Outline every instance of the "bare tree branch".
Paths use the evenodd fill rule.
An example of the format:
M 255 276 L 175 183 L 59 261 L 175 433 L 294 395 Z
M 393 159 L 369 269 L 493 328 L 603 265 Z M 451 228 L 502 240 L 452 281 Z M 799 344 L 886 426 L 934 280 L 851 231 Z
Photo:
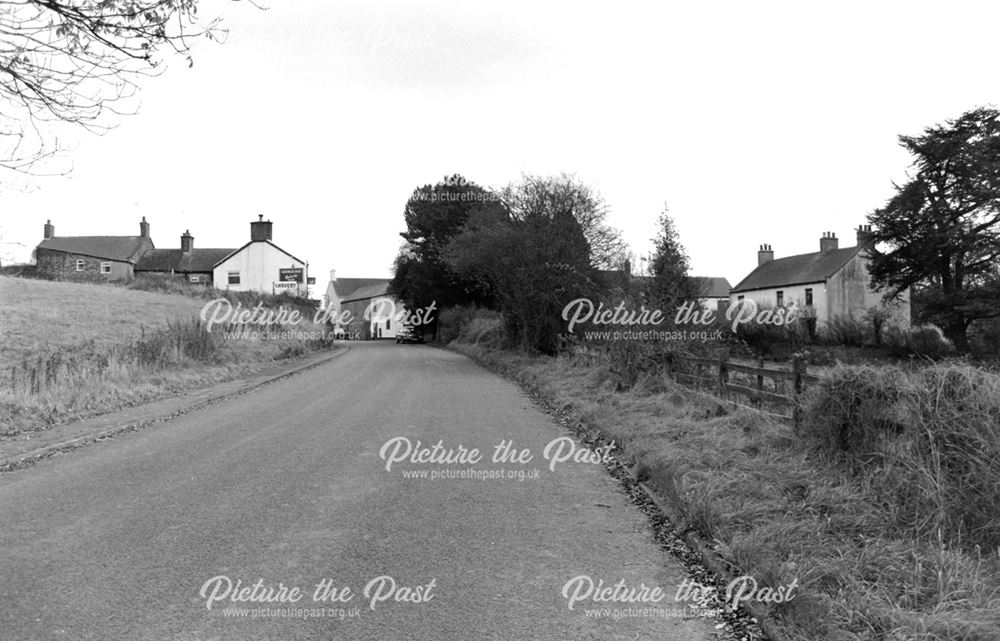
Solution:
M 136 112 L 137 79 L 161 73 L 166 56 L 184 56 L 192 65 L 191 46 L 197 37 L 223 41 L 226 34 L 217 20 L 202 21 L 197 17 L 198 0 L 0 0 L 0 170 L 37 175 L 38 169 L 62 150 L 54 131 L 53 123 L 67 123 L 100 135 L 114 126 L 116 117 Z

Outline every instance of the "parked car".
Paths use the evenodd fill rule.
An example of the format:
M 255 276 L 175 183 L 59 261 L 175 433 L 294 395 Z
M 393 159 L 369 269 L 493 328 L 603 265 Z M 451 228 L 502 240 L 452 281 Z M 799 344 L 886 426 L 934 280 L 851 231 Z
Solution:
M 397 344 L 404 343 L 423 343 L 424 341 L 422 333 L 409 326 L 403 326 L 396 332 L 396 340 Z

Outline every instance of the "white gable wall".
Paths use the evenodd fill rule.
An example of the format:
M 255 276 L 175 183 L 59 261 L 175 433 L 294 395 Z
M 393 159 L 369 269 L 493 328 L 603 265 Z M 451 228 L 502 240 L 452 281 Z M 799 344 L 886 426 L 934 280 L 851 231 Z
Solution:
M 254 291 L 265 293 L 283 292 L 288 290 L 274 290 L 274 282 L 280 282 L 280 269 L 289 268 L 298 268 L 305 269 L 304 263 L 295 259 L 268 242 L 258 241 L 250 243 L 215 267 L 213 273 L 214 283 L 217 288 L 238 291 Z M 240 284 L 229 284 L 229 272 L 240 272 Z M 305 295 L 306 282 L 299 284 L 298 291 L 292 289 L 289 293 Z
M 406 308 L 402 303 L 390 296 L 379 296 L 370 300 L 369 304 L 372 311 L 370 320 L 371 336 L 375 338 L 395 338 L 397 330 L 402 323 L 400 319 L 406 315 Z

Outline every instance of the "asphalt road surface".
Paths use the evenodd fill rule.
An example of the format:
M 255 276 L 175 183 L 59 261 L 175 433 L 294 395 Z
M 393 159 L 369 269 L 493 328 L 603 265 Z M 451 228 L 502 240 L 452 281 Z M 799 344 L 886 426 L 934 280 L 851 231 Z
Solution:
M 557 441 L 544 458 L 546 446 L 567 434 L 517 388 L 459 355 L 427 346 L 361 343 L 325 365 L 208 408 L 0 476 L 0 638 L 7 640 L 240 640 L 657 639 L 685 641 L 713 638 L 713 621 L 689 616 L 674 594 L 684 577 L 680 563 L 656 546 L 646 520 L 601 466 L 588 460 L 551 462 L 571 454 L 569 442 Z M 462 456 L 458 448 L 479 449 L 482 459 L 439 464 L 433 450 L 416 450 L 417 441 Z M 529 462 L 491 460 L 503 440 L 533 455 Z

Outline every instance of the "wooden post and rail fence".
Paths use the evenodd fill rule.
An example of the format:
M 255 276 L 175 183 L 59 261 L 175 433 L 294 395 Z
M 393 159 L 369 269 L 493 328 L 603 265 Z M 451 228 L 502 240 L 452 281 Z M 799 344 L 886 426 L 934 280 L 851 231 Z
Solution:
M 802 395 L 806 387 L 817 382 L 819 377 L 808 373 L 807 363 L 799 357 L 793 358 L 789 367 L 767 367 L 761 358 L 752 364 L 732 360 L 728 351 L 723 350 L 714 358 L 701 357 L 673 354 L 664 364 L 664 373 L 680 383 L 709 392 L 721 400 L 735 406 L 761 411 L 791 422 L 797 429 L 800 423 L 802 411 Z M 577 348 L 572 355 L 589 364 L 606 362 L 609 356 L 608 345 L 595 348 Z

